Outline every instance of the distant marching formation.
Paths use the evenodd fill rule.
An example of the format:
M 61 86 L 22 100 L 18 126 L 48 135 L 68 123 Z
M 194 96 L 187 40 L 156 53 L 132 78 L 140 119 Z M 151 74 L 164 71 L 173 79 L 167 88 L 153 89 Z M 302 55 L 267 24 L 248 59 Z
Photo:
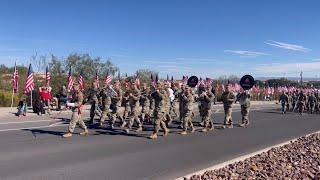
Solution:
M 111 129 L 115 128 L 116 122 L 119 121 L 121 125 L 119 126 L 128 134 L 133 128 L 134 122 L 136 126 L 135 132 L 142 132 L 144 124 L 153 124 L 154 128 L 153 133 L 148 137 L 151 139 L 156 139 L 161 129 L 166 137 L 170 131 L 169 127 L 172 123 L 172 113 L 176 116 L 182 130 L 180 134 L 184 135 L 195 132 L 195 128 L 193 124 L 193 116 L 194 118 L 193 106 L 197 101 L 201 120 L 202 132 L 212 131 L 214 128 L 212 117 L 212 105 L 215 94 L 211 84 L 204 83 L 204 81 L 199 81 L 197 77 L 193 76 L 184 81 L 178 82 L 153 80 L 150 85 L 145 83 L 141 86 L 138 86 L 136 79 L 132 79 L 123 83 L 116 79 L 113 84 L 109 83 L 104 85 L 100 90 L 97 80 L 93 82 L 87 97 L 84 96 L 81 90 L 81 84 L 77 83 L 73 83 L 72 94 L 72 99 L 65 104 L 72 109 L 72 114 L 67 133 L 62 137 L 72 137 L 76 124 L 79 124 L 84 131 L 79 135 L 89 135 L 88 129 L 81 117 L 83 104 L 87 102 L 91 103 L 90 116 L 90 122 L 94 124 L 94 118 L 97 114 L 100 119 L 100 126 L 102 126 L 108 117 Z M 244 90 L 236 96 L 229 88 L 229 85 L 226 85 L 221 97 L 224 107 L 225 116 L 224 125 L 225 128 L 232 128 L 232 105 L 237 99 L 241 106 L 242 119 L 241 128 L 249 125 L 250 96 L 249 89 L 252 88 L 254 81 L 252 77 L 245 79 L 242 84 Z M 119 110 L 122 105 L 124 110 L 121 114 Z M 176 103 L 178 103 L 178 111 L 176 108 Z M 102 110 L 101 114 L 99 106 Z
M 282 108 L 282 114 L 286 114 L 287 111 L 291 111 L 294 112 L 298 111 L 298 112 L 301 116 L 303 112 L 306 111 L 310 112 L 312 114 L 316 112 L 320 112 L 320 95 L 318 91 L 316 90 L 312 90 L 308 91 L 304 90 L 301 89 L 299 92 L 298 88 L 295 92 L 289 91 L 283 91 L 279 98 L 279 103 L 281 104 Z

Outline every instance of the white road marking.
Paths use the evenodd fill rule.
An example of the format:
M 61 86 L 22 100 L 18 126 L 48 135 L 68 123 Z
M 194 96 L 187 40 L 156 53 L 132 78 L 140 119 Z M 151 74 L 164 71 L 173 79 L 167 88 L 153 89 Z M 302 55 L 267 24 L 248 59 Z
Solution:
M 25 121 L 11 122 L 0 123 L 0 125 L 15 124 L 21 124 L 28 123 L 41 122 L 56 121 L 58 120 L 50 119 L 52 120 L 39 120 L 29 121 Z
M 19 130 L 32 129 L 42 128 L 57 127 L 62 126 L 66 126 L 69 124 L 55 124 L 57 125 L 52 124 L 54 125 L 44 126 L 39 126 L 27 127 L 21 128 L 7 129 L 0 130 L 0 132 L 15 131 Z
M 194 175 L 200 175 L 206 172 L 207 171 L 211 171 L 225 167 L 230 164 L 232 164 L 236 162 L 243 161 L 246 159 L 262 153 L 270 150 L 273 148 L 274 148 L 286 145 L 291 143 L 291 141 L 294 141 L 301 137 L 297 137 L 287 141 L 271 146 L 268 147 L 245 155 L 241 156 L 238 157 L 224 162 L 210 167 L 205 169 L 200 170 L 196 172 L 186 175 L 182 177 L 177 178 L 176 180 L 183 180 L 186 178 L 188 179 Z M 314 132 L 303 136 L 307 136 L 307 137 L 313 134 L 320 133 L 320 131 L 315 131 L 317 132 Z

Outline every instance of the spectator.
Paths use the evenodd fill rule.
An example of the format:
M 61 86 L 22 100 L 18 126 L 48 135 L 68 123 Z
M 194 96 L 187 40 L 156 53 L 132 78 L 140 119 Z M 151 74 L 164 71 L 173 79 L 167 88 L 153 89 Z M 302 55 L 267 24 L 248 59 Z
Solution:
M 24 97 L 20 102 L 19 100 L 18 108 L 17 106 L 18 112 L 16 114 L 19 118 L 21 115 L 26 116 L 27 110 L 27 105 L 26 100 Z
M 49 87 L 40 87 L 39 90 L 39 94 L 41 102 L 42 100 L 43 106 L 47 106 L 48 113 L 50 114 L 51 98 L 51 88 Z

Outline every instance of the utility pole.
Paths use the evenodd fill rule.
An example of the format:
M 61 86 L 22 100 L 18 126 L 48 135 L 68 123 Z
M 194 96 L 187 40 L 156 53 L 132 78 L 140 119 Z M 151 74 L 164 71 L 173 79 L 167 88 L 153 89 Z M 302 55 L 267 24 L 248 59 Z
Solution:
M 302 82 L 303 84 L 302 77 L 303 72 L 301 70 L 300 75 L 300 83 L 302 88 Z

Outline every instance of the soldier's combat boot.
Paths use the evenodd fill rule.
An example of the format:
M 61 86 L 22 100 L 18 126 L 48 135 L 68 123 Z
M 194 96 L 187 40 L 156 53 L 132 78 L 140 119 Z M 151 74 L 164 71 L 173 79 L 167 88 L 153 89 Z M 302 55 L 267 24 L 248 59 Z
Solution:
M 167 127 L 164 131 L 164 136 L 167 136 L 169 133 L 170 131 Z
M 187 135 L 187 131 L 184 131 L 179 134 L 183 135 Z
M 214 126 L 212 122 L 209 122 L 210 128 L 208 128 L 208 131 L 210 131 L 214 130 Z
M 141 126 L 134 132 L 142 132 L 142 130 L 143 130 Z
M 209 131 L 208 130 L 207 128 L 204 128 L 200 131 L 205 132 Z
M 85 130 L 79 134 L 82 136 L 86 136 L 89 135 L 89 131 L 87 129 Z
M 130 132 L 129 128 L 126 128 L 125 131 L 128 135 Z
M 157 134 L 156 133 L 152 133 L 149 137 L 151 139 L 157 139 Z
M 72 133 L 68 132 L 69 133 L 63 134 L 63 137 L 66 138 L 72 137 Z
M 125 127 L 127 123 L 124 121 L 123 122 L 121 126 L 121 128 L 124 128 Z
M 245 127 L 246 126 L 245 122 L 241 122 L 243 123 L 239 124 L 240 127 Z

